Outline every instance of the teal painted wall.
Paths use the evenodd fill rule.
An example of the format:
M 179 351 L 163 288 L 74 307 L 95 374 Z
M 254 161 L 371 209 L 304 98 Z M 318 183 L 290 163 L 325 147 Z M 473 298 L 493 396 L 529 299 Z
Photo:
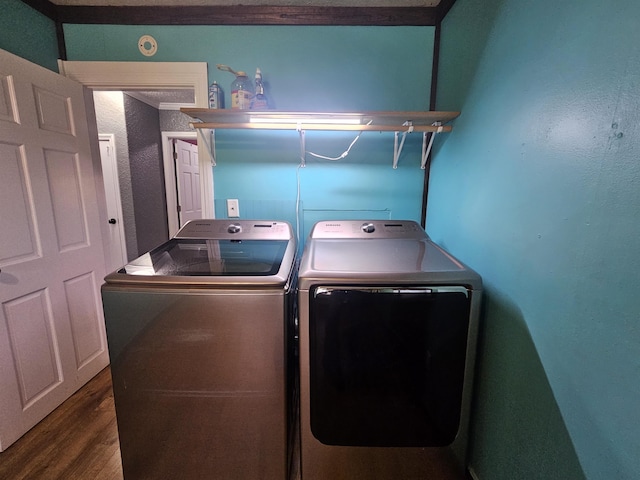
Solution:
M 58 73 L 57 61 L 58 55 L 57 40 L 55 22 L 18 0 L 2 0 L 0 16 L 0 48 L 19 56 Z
M 65 25 L 68 60 L 141 61 L 202 61 L 208 63 L 209 81 L 217 80 L 226 94 L 226 105 L 230 105 L 229 87 L 234 77 L 215 68 L 218 63 L 226 64 L 237 70 L 246 70 L 252 77 L 257 66 L 263 71 L 267 92 L 278 110 L 342 111 L 375 110 L 427 110 L 429 105 L 434 29 L 425 27 L 161 26 Z M 339 162 L 320 160 L 307 156 L 307 167 L 299 170 L 300 148 L 297 132 L 255 132 L 219 130 L 215 133 L 217 165 L 214 169 L 214 189 L 216 217 L 226 217 L 226 198 L 238 198 L 241 218 L 277 218 L 296 223 L 297 177 L 300 182 L 300 205 L 299 209 L 301 240 L 311 224 L 324 218 L 404 218 L 420 221 L 424 173 L 420 168 L 421 135 L 416 133 L 408 135 L 398 169 L 392 169 L 394 133 L 365 132 L 347 157 Z M 356 135 L 309 131 L 306 135 L 307 150 L 334 158 L 344 152 Z M 158 52 L 151 60 L 138 52 L 137 41 L 144 34 L 152 35 L 158 42 Z
M 444 22 L 437 108 L 462 110 L 452 133 L 439 139 L 430 184 L 427 229 L 432 237 L 482 274 L 487 289 L 481 339 L 477 393 L 474 411 L 471 465 L 480 480 L 546 479 L 640 479 L 640 294 L 640 131 L 640 3 L 635 0 L 620 0 L 615 2 L 531 0 L 458 0 Z

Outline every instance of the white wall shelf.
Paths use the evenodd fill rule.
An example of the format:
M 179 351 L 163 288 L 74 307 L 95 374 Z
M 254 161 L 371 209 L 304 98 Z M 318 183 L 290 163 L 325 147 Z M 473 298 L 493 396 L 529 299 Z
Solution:
M 414 132 L 450 132 L 452 127 L 445 124 L 459 116 L 460 112 L 414 111 L 389 111 L 332 113 L 292 111 L 267 111 L 219 109 L 181 108 L 181 111 L 196 120 L 193 124 L 194 128 L 223 129 L 232 129 L 327 130 L 370 131 L 404 131 L 412 127 Z
M 305 130 L 343 131 L 382 131 L 395 132 L 393 164 L 393 168 L 397 168 L 398 161 L 407 133 L 421 132 L 423 136 L 422 157 L 421 168 L 425 168 L 426 162 L 432 146 L 435 133 L 448 132 L 452 131 L 452 126 L 445 124 L 459 116 L 460 112 L 418 111 L 378 111 L 356 112 L 338 112 L 334 113 L 294 111 L 213 109 L 191 108 L 181 108 L 181 112 L 193 118 L 192 126 L 196 129 L 217 129 L 296 130 L 300 133 L 301 151 L 301 165 L 305 165 Z M 212 136 L 211 153 L 212 162 L 215 166 L 215 147 Z M 398 136 L 402 132 L 402 139 L 398 142 Z M 427 141 L 427 133 L 432 134 Z

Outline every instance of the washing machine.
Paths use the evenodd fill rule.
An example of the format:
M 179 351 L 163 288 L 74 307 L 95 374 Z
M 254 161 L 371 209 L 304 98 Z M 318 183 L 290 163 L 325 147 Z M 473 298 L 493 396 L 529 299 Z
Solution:
M 146 479 L 263 479 L 286 480 L 291 459 L 290 437 L 293 421 L 295 364 L 291 359 L 293 351 L 296 265 L 296 243 L 291 226 L 282 221 L 216 220 L 197 220 L 187 223 L 173 238 L 106 277 L 102 290 L 116 412 L 124 476 L 125 480 Z
M 311 230 L 302 255 L 299 272 L 300 406 L 301 471 L 303 480 L 378 479 L 427 479 L 450 469 L 452 479 L 463 470 L 466 462 L 469 416 L 482 285 L 480 276 L 432 242 L 420 225 L 412 221 L 340 221 L 320 221 Z

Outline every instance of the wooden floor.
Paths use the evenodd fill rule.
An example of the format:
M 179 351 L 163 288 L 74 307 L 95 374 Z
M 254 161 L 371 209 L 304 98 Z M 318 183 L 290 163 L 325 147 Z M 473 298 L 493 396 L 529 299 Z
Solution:
M 0 453 L 0 479 L 15 480 L 123 480 L 110 370 L 106 368 L 40 423 L 5 451 Z M 463 477 L 452 474 L 449 466 L 443 463 L 441 473 L 437 476 L 437 480 L 458 480 Z M 294 464 L 291 474 L 292 480 L 300 480 L 299 466 Z
M 110 370 L 106 368 L 35 427 L 5 451 L 0 453 L 0 479 L 23 480 L 123 480 L 113 397 Z

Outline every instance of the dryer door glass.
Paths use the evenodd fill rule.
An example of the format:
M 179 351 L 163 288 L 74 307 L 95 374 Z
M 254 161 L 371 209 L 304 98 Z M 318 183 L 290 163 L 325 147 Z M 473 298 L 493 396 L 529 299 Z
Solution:
M 310 297 L 309 339 L 310 345 L 310 409 L 312 434 L 326 445 L 401 447 L 428 447 L 450 445 L 457 433 L 460 419 L 470 308 L 470 293 L 465 287 L 349 287 L 331 286 L 315 288 Z

